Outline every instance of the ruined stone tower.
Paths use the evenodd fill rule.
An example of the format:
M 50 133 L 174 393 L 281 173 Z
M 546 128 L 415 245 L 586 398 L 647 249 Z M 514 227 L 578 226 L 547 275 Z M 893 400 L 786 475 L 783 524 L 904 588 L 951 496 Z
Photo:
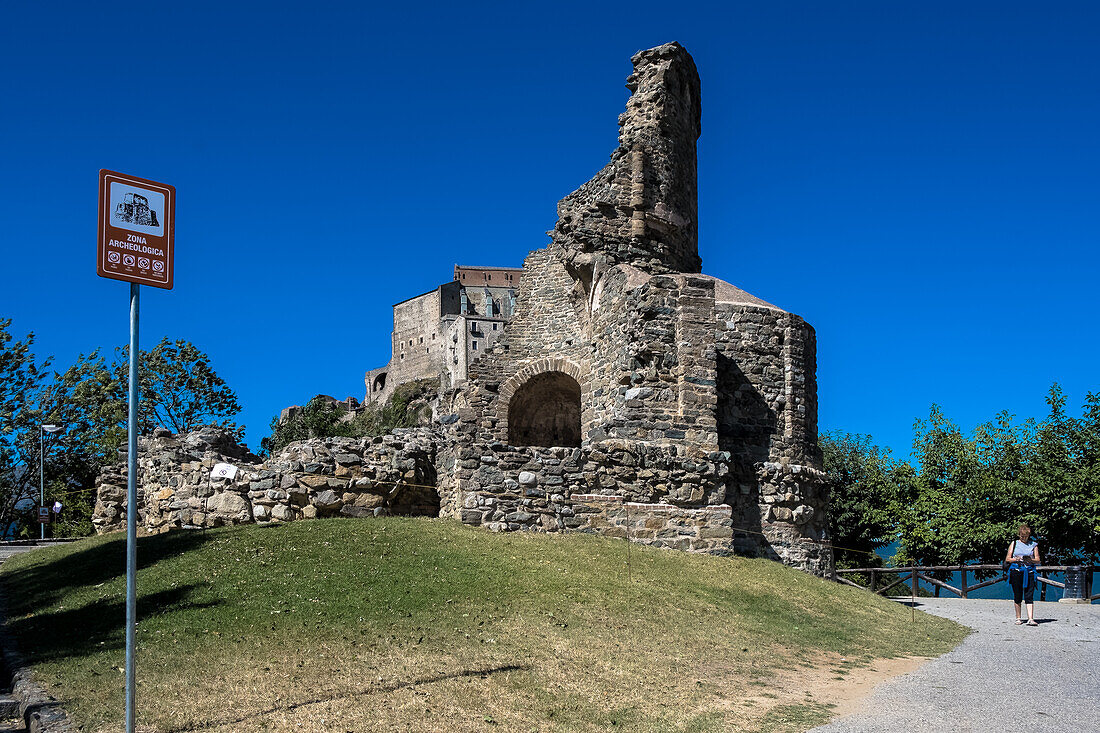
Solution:
M 599 174 L 560 202 L 550 245 L 527 256 L 519 283 L 515 318 L 492 349 L 470 367 L 470 382 L 444 399 L 445 425 L 440 471 L 443 511 L 496 530 L 576 530 L 610 533 L 653 544 L 715 552 L 737 550 L 768 555 L 819 573 L 832 565 L 824 534 L 824 478 L 817 443 L 814 330 L 800 318 L 699 271 L 695 143 L 700 133 L 700 85 L 694 62 L 682 46 L 672 43 L 635 54 L 627 86 L 632 92 L 620 120 L 619 146 Z
M 285 521 L 337 513 L 360 517 L 366 512 L 435 512 L 496 531 L 589 531 L 689 551 L 760 554 L 822 575 L 832 568 L 832 555 L 825 532 L 826 483 L 817 446 L 816 353 L 815 331 L 801 318 L 702 272 L 697 237 L 696 141 L 700 133 L 700 85 L 694 62 L 682 46 L 672 43 L 635 54 L 626 110 L 619 118 L 619 145 L 600 173 L 561 201 L 548 246 L 528 253 L 521 272 L 505 271 L 509 307 L 498 336 L 471 353 L 463 382 L 446 376 L 431 350 L 437 334 L 400 331 L 395 307 L 394 357 L 416 353 L 421 362 L 390 374 L 390 383 L 437 365 L 444 388 L 435 425 L 375 439 L 295 443 L 253 471 L 222 496 L 208 487 L 171 489 L 170 476 L 157 474 L 145 523 L 156 528 L 238 521 Z M 108 475 L 100 492 L 96 527 L 111 528 L 119 521 L 117 480 Z M 446 310 L 433 292 L 414 301 L 430 302 L 434 319 Z M 436 487 L 432 497 L 402 493 Z M 384 374 L 371 372 L 368 389 Z

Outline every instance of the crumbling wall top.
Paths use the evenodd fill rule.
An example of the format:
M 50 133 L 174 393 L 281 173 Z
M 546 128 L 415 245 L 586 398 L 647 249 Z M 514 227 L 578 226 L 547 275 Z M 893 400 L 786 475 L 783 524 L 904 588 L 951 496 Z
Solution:
M 619 144 L 625 147 L 665 144 L 691 148 L 693 158 L 695 145 L 701 133 L 700 80 L 692 57 L 679 43 L 672 42 L 654 48 L 638 52 L 631 59 L 635 71 L 628 77 L 626 86 L 632 93 L 627 102 L 626 110 L 619 118 L 620 129 Z
M 698 250 L 696 143 L 701 129 L 700 82 L 693 59 L 679 43 L 668 43 L 633 55 L 634 70 L 626 82 L 631 95 L 619 120 L 619 146 L 611 156 L 611 162 L 587 183 L 558 203 L 559 220 L 550 234 L 558 252 L 577 281 L 588 292 L 603 271 L 618 264 L 630 264 L 651 273 L 701 272 Z

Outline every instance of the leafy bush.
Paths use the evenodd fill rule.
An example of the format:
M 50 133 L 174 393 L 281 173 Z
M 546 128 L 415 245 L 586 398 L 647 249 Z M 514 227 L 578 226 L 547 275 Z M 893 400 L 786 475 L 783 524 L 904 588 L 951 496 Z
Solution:
M 285 420 L 273 418 L 271 422 L 271 435 L 261 440 L 261 454 L 271 455 L 292 442 L 316 438 L 337 437 L 361 438 L 386 434 L 397 428 L 414 426 L 422 423 L 431 414 L 427 410 L 427 403 L 438 393 L 438 381 L 433 379 L 423 379 L 403 384 L 396 388 L 389 401 L 380 407 L 366 406 L 357 413 L 351 413 L 320 395 L 310 400 L 305 407 Z

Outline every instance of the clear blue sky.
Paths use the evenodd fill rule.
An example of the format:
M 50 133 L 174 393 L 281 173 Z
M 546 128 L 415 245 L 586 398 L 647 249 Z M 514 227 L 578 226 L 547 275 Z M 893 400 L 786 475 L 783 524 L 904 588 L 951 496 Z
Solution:
M 256 447 L 279 409 L 319 393 L 363 397 L 363 371 L 388 361 L 392 304 L 448 280 L 454 263 L 519 265 L 556 221 L 555 203 L 600 169 L 614 147 L 633 52 L 676 39 L 694 55 L 703 81 L 703 135 L 699 144 L 700 248 L 705 270 L 804 317 L 818 329 L 821 427 L 866 432 L 906 457 L 913 423 L 935 401 L 967 428 L 1005 408 L 1021 416 L 1043 415 L 1046 387 L 1059 380 L 1075 406 L 1100 385 L 1097 274 L 1100 269 L 1100 5 L 1086 2 L 809 2 L 461 4 L 399 3 L 6 3 L 0 31 L 0 238 L 0 316 L 13 318 L 15 333 L 37 332 L 39 352 L 67 365 L 79 353 L 126 342 L 128 285 L 95 276 L 96 172 L 106 167 L 173 184 L 179 191 L 175 290 L 143 289 L 143 345 L 167 336 L 197 343 L 241 398 L 250 446 Z

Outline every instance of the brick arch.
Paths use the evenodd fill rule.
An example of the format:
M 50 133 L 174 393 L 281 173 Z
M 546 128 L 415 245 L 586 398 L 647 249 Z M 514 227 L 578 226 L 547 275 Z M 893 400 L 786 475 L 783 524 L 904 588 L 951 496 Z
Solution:
M 569 376 L 580 386 L 581 398 L 581 423 L 584 424 L 590 390 L 586 375 L 579 365 L 572 361 L 561 357 L 547 357 L 527 364 L 504 382 L 499 391 L 499 398 L 496 402 L 497 424 L 502 438 L 507 442 L 509 434 L 509 423 L 508 418 L 512 400 L 516 393 L 536 375 L 558 372 Z

